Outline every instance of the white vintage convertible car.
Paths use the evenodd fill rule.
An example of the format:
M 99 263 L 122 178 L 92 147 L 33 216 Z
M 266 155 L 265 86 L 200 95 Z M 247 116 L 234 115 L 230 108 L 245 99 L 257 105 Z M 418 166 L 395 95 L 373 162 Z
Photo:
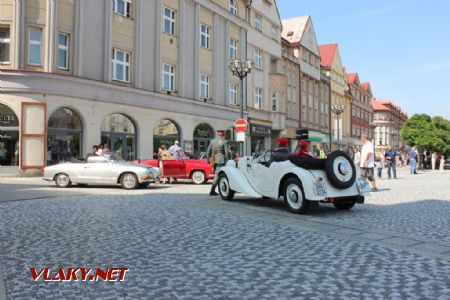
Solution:
M 138 164 L 126 162 L 123 159 L 111 152 L 107 152 L 100 156 L 88 156 L 86 161 L 73 160 L 44 168 L 44 175 L 43 179 L 47 181 L 54 181 L 58 187 L 69 187 L 72 183 L 86 185 L 90 184 L 101 185 L 116 185 L 120 184 L 124 189 L 134 189 L 140 187 L 146 187 L 157 177 L 160 169 Z
M 290 211 L 297 213 L 305 213 L 312 201 L 331 203 L 338 209 L 350 209 L 357 203 L 364 203 L 364 197 L 370 194 L 369 182 L 359 175 L 352 160 L 343 151 L 334 151 L 325 159 L 304 158 L 292 155 L 279 155 L 273 151 L 268 151 L 257 157 L 241 157 L 238 162 L 232 161 L 227 162 L 226 166 L 220 169 L 218 175 L 218 182 L 219 192 L 223 200 L 232 200 L 236 192 L 256 198 L 268 198 L 277 199 L 282 196 Z

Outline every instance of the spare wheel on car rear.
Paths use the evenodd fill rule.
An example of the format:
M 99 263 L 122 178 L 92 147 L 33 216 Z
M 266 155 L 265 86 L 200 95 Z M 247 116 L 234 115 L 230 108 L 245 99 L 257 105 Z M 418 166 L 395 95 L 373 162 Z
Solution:
M 353 162 L 350 158 L 345 152 L 338 150 L 329 154 L 325 162 L 325 171 L 328 179 L 332 185 L 339 189 L 345 189 L 351 187 L 354 183 L 356 179 L 356 170 L 355 166 Z

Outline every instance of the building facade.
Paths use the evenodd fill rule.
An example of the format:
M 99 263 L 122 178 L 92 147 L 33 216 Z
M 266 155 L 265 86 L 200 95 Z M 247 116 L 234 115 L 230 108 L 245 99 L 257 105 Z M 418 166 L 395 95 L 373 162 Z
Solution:
M 282 21 L 283 27 L 282 35 L 290 43 L 299 62 L 300 68 L 300 118 L 299 135 L 308 139 L 313 145 L 320 145 L 326 148 L 330 142 L 330 101 L 329 86 L 324 83 L 321 78 L 320 53 L 314 29 L 312 20 L 310 16 L 304 16 Z
M 196 155 L 205 151 L 216 130 L 230 128 L 239 115 L 240 89 L 247 89 L 228 71 L 229 60 L 236 58 L 245 59 L 261 50 L 261 64 L 249 80 L 248 91 L 250 118 L 268 123 L 267 127 L 255 128 L 257 137 L 263 136 L 266 148 L 270 145 L 273 116 L 284 116 L 283 92 L 285 88 L 281 71 L 272 75 L 273 66 L 281 66 L 280 23 L 275 1 L 261 1 L 250 7 L 251 1 L 235 0 L 157 0 L 153 1 L 133 0 L 66 0 L 6 1 L 0 2 L 1 62 L 2 75 L 0 101 L 0 119 L 11 120 L 0 127 L 1 143 L 8 150 L 8 158 L 1 165 L 19 166 L 23 169 L 41 167 L 73 157 L 82 157 L 91 152 L 94 144 L 107 143 L 112 150 L 126 159 L 149 158 L 161 143 L 170 144 L 177 140 L 181 141 L 186 151 Z M 269 101 L 273 89 L 277 94 L 277 107 L 273 114 Z M 261 89 L 261 107 L 254 102 L 256 88 Z M 273 127 L 281 130 L 285 126 L 283 117 Z M 273 78 L 282 83 L 272 88 Z
M 331 117 L 332 144 L 336 147 L 341 147 L 348 142 L 351 141 L 351 97 L 347 94 L 349 90 L 346 78 L 346 74 L 342 64 L 342 62 L 338 47 L 338 44 L 319 45 L 322 70 L 323 74 L 329 78 L 330 82 L 331 98 L 330 105 L 344 105 L 344 112 L 338 116 L 334 114 Z
M 351 106 L 351 133 L 353 146 L 354 145 L 362 146 L 361 136 L 364 134 L 368 135 L 371 140 L 373 137 L 373 129 L 372 125 L 373 117 L 373 109 L 371 103 L 372 96 L 371 88 L 369 83 L 361 83 L 359 77 L 358 73 L 350 73 L 346 75 L 352 99 Z
M 281 45 L 281 21 L 275 0 L 265 0 L 263 1 L 249 1 L 252 3 L 248 10 L 248 14 L 249 28 L 247 38 L 247 58 L 251 59 L 255 62 L 255 67 L 247 77 L 247 93 L 248 117 L 250 128 L 250 135 L 248 139 L 250 143 L 250 153 L 258 153 L 271 148 L 272 142 L 281 136 L 286 126 L 285 96 L 286 97 L 287 82 L 282 69 L 283 63 Z
M 294 49 L 289 41 L 282 37 L 282 51 L 284 75 L 287 82 L 287 87 L 285 100 L 286 105 L 285 109 L 286 115 L 286 128 L 282 134 L 282 137 L 287 138 L 289 142 L 289 148 L 294 152 L 296 145 L 297 130 L 299 129 L 300 123 L 299 87 L 300 81 L 299 79 L 300 69 L 298 58 L 295 56 Z
M 405 150 L 406 144 L 400 137 L 400 130 L 408 117 L 406 113 L 402 111 L 400 107 L 396 105 L 391 101 L 387 100 L 379 100 L 372 98 L 371 102 L 374 112 L 374 122 L 378 124 L 374 130 L 375 148 L 384 151 L 390 146 L 397 150 Z

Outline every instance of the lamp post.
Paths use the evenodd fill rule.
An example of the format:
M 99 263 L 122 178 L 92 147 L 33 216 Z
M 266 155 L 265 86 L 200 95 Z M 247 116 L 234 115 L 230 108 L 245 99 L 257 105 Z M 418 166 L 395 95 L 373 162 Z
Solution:
M 241 86 L 240 93 L 240 118 L 244 120 L 244 79 L 251 71 L 254 67 L 254 62 L 250 59 L 249 59 L 244 62 L 243 62 L 238 59 L 235 59 L 230 62 L 229 67 L 232 74 L 240 79 Z
M 378 126 L 379 128 L 379 126 L 378 122 L 374 121 L 371 124 L 372 128 L 373 128 L 372 132 L 372 136 L 374 151 L 374 156 L 375 154 L 375 150 L 376 152 L 375 145 L 375 130 Z
M 340 120 L 339 115 L 343 113 L 345 109 L 345 105 L 341 104 L 333 104 L 335 105 L 331 105 L 331 111 L 336 114 L 337 120 L 337 149 L 339 149 L 340 137 L 340 127 L 339 122 Z
M 244 62 L 243 62 L 238 59 L 235 59 L 230 61 L 229 67 L 232 74 L 240 79 L 240 119 L 244 119 L 244 79 L 251 71 L 254 67 L 255 66 L 254 62 L 250 59 L 248 59 Z M 246 150 L 246 143 L 244 140 L 243 145 L 242 154 L 244 154 L 245 156 Z

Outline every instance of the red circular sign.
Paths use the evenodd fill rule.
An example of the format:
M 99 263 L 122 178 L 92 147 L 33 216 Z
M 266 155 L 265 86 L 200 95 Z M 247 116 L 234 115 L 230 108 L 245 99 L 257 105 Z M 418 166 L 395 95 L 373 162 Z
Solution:
M 234 122 L 234 127 L 237 132 L 246 132 L 248 125 L 247 121 L 243 119 L 239 119 Z

